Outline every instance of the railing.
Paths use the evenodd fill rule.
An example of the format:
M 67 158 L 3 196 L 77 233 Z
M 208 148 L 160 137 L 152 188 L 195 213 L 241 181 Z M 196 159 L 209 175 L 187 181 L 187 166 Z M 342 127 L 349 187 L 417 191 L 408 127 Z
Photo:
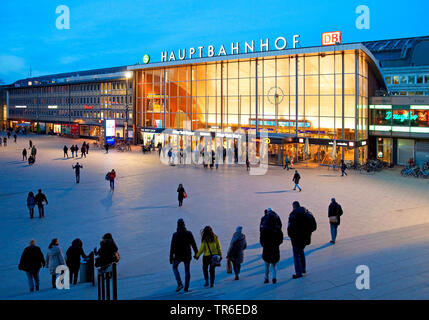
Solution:
M 113 300 L 117 300 L 117 263 L 112 263 L 111 265 L 98 269 L 98 300 Z M 111 298 L 112 295 L 112 299 Z

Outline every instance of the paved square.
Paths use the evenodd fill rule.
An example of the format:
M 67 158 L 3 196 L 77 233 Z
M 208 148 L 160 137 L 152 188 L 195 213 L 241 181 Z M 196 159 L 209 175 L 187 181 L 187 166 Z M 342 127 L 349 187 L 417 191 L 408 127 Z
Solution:
M 18 142 L 0 148 L 0 200 L 1 214 L 0 235 L 2 244 L 0 248 L 2 281 L 0 299 L 97 299 L 97 289 L 87 284 L 81 284 L 68 290 L 54 290 L 50 288 L 50 277 L 46 268 L 41 270 L 41 292 L 28 294 L 26 275 L 17 268 L 21 252 L 33 237 L 45 254 L 50 240 L 57 237 L 64 253 L 75 237 L 82 238 L 86 254 L 96 246 L 105 232 L 112 232 L 122 257 L 118 267 L 118 295 L 121 299 L 429 299 L 429 180 L 401 177 L 398 169 L 387 170 L 370 176 L 352 172 L 346 177 L 325 168 L 298 167 L 302 177 L 303 192 L 292 191 L 292 171 L 288 172 L 279 167 L 271 167 L 265 176 L 249 176 L 243 165 L 210 170 L 195 166 L 181 167 L 169 167 L 161 164 L 157 153 L 143 154 L 135 146 L 132 153 L 112 151 L 107 154 L 91 146 L 87 158 L 77 158 L 83 166 L 80 185 L 75 183 L 72 167 L 76 159 L 63 159 L 62 146 L 84 142 L 59 137 L 30 135 L 26 137 L 18 136 Z M 199 244 L 200 240 L 199 231 L 206 225 L 211 225 L 218 236 L 225 254 L 236 225 L 242 225 L 248 243 L 240 281 L 233 281 L 233 276 L 226 274 L 224 264 L 217 270 L 215 287 L 211 289 L 204 288 L 201 261 L 191 263 L 191 284 L 189 293 L 175 293 L 176 285 L 169 261 L 169 246 L 178 218 L 183 218 Z M 300 280 L 290 280 L 294 272 L 291 245 L 287 238 L 281 246 L 281 260 L 278 265 L 278 281 L 276 285 L 263 283 L 263 265 L 259 240 L 259 222 L 265 208 L 270 207 L 281 216 L 284 234 L 293 200 L 297 200 L 315 215 L 319 226 L 312 238 L 312 244 L 306 248 L 308 275 Z M 26 198 L 29 191 L 37 192 L 38 187 L 42 189 L 49 201 L 45 214 L 47 218 L 30 220 L 26 206 Z M 336 245 L 329 245 L 330 236 L 327 209 L 332 196 L 342 205 L 344 212 Z M 362 264 L 367 265 L 371 272 L 371 290 L 357 290 L 355 268 Z M 30 167 L 22 160 L 21 152 L 30 138 L 38 148 L 36 165 Z M 178 208 L 176 187 L 179 183 L 183 184 L 189 196 L 182 207 Z M 110 192 L 108 182 L 104 180 L 105 173 L 113 168 L 117 171 L 114 195 Z

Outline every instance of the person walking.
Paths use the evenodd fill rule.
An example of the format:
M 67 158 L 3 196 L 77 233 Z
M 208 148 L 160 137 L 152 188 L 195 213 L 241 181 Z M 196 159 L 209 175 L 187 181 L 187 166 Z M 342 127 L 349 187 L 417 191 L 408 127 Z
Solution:
M 93 249 L 96 256 L 95 263 L 95 267 L 100 268 L 101 270 L 105 269 L 113 263 L 119 262 L 120 257 L 117 246 L 115 242 L 111 233 L 104 234 L 100 243 L 100 249 Z
M 168 152 L 168 155 L 169 161 L 168 161 L 171 166 L 172 154 L 172 148 L 170 148 Z
M 85 151 L 87 155 L 89 152 L 89 143 L 84 142 L 85 146 Z
M 78 163 L 80 162 L 77 162 L 75 166 L 72 165 L 72 169 L 76 170 L 75 171 L 76 181 L 76 183 L 79 183 L 80 181 L 80 169 L 81 169 L 84 167 Z
M 78 157 L 79 147 L 78 148 L 77 143 L 74 147 L 75 153 L 75 157 Z
M 188 197 L 187 196 L 187 195 L 185 190 L 182 184 L 179 184 L 177 191 L 178 193 L 178 198 L 179 206 L 180 208 L 183 204 L 183 199 Z
M 286 170 L 289 171 L 289 159 L 287 153 L 285 157 L 285 162 L 284 169 L 288 169 Z
M 15 132 L 13 136 L 14 137 L 14 141 L 16 144 L 17 139 L 17 135 Z
M 298 188 L 300 193 L 302 191 L 300 185 L 299 187 L 299 182 L 301 178 L 300 173 L 299 175 L 298 170 L 295 170 L 295 173 L 292 180 L 293 181 L 295 185 L 293 189 L 293 190 L 297 190 L 295 189 Z
M 27 197 L 27 208 L 29 209 L 30 219 L 33 219 L 34 215 L 34 208 L 36 204 L 36 200 L 34 195 L 33 192 L 29 192 L 29 193 Z
M 70 148 L 71 154 L 72 152 L 72 156 L 74 159 L 74 153 L 75 149 L 73 144 Z
M 241 269 L 241 265 L 244 260 L 244 251 L 247 246 L 246 238 L 242 231 L 243 227 L 238 225 L 235 232 L 232 237 L 229 248 L 227 252 L 227 257 L 232 263 L 235 276 L 235 280 L 239 280 L 240 271 Z
M 114 190 L 114 182 L 116 177 L 116 173 L 114 169 L 112 169 L 107 175 L 107 180 L 109 180 L 111 192 L 112 191 Z
M 183 288 L 183 284 L 178 269 L 179 264 L 182 262 L 184 263 L 185 273 L 185 282 L 184 291 L 188 293 L 191 275 L 190 274 L 190 263 L 192 259 L 191 249 L 193 249 L 195 256 L 198 251 L 192 232 L 187 230 L 183 219 L 178 219 L 177 224 L 177 231 L 173 234 L 171 242 L 170 251 L 170 264 L 172 264 L 173 271 L 177 282 L 176 292 L 178 292 Z
M 276 266 L 280 259 L 280 250 L 279 248 L 283 241 L 282 223 L 280 217 L 270 207 L 264 211 L 264 215 L 261 219 L 260 226 L 260 243 L 263 249 L 262 255 L 265 265 L 265 273 L 264 284 L 269 283 L 269 280 L 270 266 L 272 270 L 272 283 L 276 285 L 277 279 L 277 271 Z
M 106 151 L 106 155 L 108 152 L 109 148 L 109 144 L 107 143 L 105 143 L 104 147 Z
M 84 259 L 88 258 L 87 257 L 84 252 L 83 247 L 83 242 L 78 238 L 74 240 L 73 239 L 71 246 L 67 249 L 66 254 L 66 262 L 67 266 L 69 269 L 70 283 L 74 284 L 75 286 L 77 283 L 78 275 L 80 267 L 80 261 L 81 257 Z
M 343 177 L 345 174 L 347 177 L 346 168 L 347 170 L 347 166 L 344 161 L 345 160 L 341 160 L 341 174 L 342 172 L 341 176 Z
M 3 143 L 6 148 L 7 145 L 7 139 L 5 136 L 3 139 Z
M 86 146 L 84 143 L 81 148 L 81 158 L 84 157 L 86 158 Z
M 25 147 L 22 152 L 23 161 L 26 161 L 27 159 L 27 151 Z
M 46 268 L 48 268 L 51 275 L 51 280 L 52 286 L 55 290 L 56 286 L 56 271 L 57 267 L 61 265 L 65 265 L 65 260 L 63 255 L 62 250 L 59 246 L 59 242 L 57 238 L 55 238 L 51 240 L 46 257 Z
M 29 149 L 32 149 L 33 144 L 31 139 L 30 141 L 29 139 Z
M 210 274 L 210 287 L 214 287 L 215 275 L 215 267 L 220 266 L 220 262 L 222 259 L 222 253 L 220 243 L 218 237 L 214 233 L 210 226 L 206 226 L 201 233 L 201 245 L 199 250 L 194 257 L 197 261 L 203 252 L 203 271 L 205 282 L 204 287 L 207 287 L 209 284 L 209 272 Z
M 340 224 L 340 217 L 342 216 L 343 212 L 342 208 L 340 204 L 336 202 L 335 198 L 332 198 L 328 210 L 328 214 L 330 225 L 331 236 L 331 240 L 330 243 L 335 244 L 336 240 L 338 227 Z
M 307 245 L 311 244 L 311 234 L 317 229 L 317 225 L 315 219 L 308 210 L 303 207 L 301 207 L 299 201 L 294 201 L 292 207 L 293 205 L 293 211 L 289 214 L 288 227 L 287 231 L 291 241 L 293 252 L 294 263 L 295 269 L 295 274 L 291 277 L 294 279 L 300 278 L 306 274 L 306 263 L 304 249 Z
M 42 252 L 40 248 L 36 244 L 35 239 L 31 239 L 29 245 L 24 250 L 21 256 L 20 261 L 18 267 L 19 270 L 26 272 L 28 280 L 29 288 L 30 292 L 33 292 L 34 290 L 39 291 L 40 286 L 39 275 L 40 269 L 45 266 L 45 260 Z
M 64 146 L 63 149 L 64 154 L 64 158 L 67 157 L 68 158 L 69 157 L 68 154 L 68 148 L 65 144 Z
M 31 157 L 32 155 L 35 160 L 36 158 L 37 150 L 35 146 L 36 145 L 33 145 L 31 151 Z
M 43 194 L 41 189 L 38 189 L 38 192 L 35 197 L 35 201 L 38 207 L 39 217 L 39 218 L 43 218 L 44 216 L 44 204 L 45 202 L 47 206 L 48 205 L 48 201 L 45 195 L 46 194 Z

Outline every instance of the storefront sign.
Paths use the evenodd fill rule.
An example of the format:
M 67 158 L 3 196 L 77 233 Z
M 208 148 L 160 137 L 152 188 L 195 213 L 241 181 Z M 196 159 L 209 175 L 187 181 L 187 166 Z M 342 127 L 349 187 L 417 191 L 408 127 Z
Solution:
M 406 120 L 416 120 L 418 117 L 418 115 L 414 115 L 412 111 L 408 112 L 404 112 L 403 114 L 393 114 L 392 111 L 387 111 L 386 114 L 385 120 L 389 120 L 393 118 L 395 120 L 400 120 L 398 121 L 403 122 Z
M 212 45 L 207 46 L 206 51 L 204 46 L 192 47 L 188 49 L 179 49 L 177 54 L 173 51 L 165 51 L 161 52 L 161 62 L 166 62 L 196 58 L 225 56 L 230 55 L 236 55 L 240 53 L 240 42 L 233 42 L 229 47 L 222 44 L 219 48 L 216 48 Z M 254 40 L 244 43 L 244 53 L 262 52 L 270 50 L 270 43 L 268 38 L 262 39 L 256 45 Z M 285 37 L 279 37 L 273 41 L 275 50 L 284 50 L 287 46 L 287 41 Z M 299 39 L 300 35 L 295 34 L 292 38 L 293 49 L 299 44 Z
M 150 59 L 150 56 L 147 54 L 146 53 L 143 57 L 143 63 L 145 64 L 149 63 Z

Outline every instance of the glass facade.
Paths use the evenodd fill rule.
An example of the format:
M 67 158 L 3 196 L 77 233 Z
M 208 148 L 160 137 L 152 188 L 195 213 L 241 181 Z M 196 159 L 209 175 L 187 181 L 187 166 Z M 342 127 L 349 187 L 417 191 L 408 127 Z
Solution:
M 135 90 L 136 124 L 137 128 L 167 128 L 200 131 L 234 131 L 238 129 L 267 129 L 269 133 L 287 137 L 335 140 L 359 141 L 368 139 L 368 68 L 369 58 L 363 50 L 346 50 L 342 51 L 311 53 L 195 63 L 148 68 L 135 69 Z M 316 153 L 320 153 L 320 148 L 311 148 Z M 356 157 L 352 150 L 350 158 Z

